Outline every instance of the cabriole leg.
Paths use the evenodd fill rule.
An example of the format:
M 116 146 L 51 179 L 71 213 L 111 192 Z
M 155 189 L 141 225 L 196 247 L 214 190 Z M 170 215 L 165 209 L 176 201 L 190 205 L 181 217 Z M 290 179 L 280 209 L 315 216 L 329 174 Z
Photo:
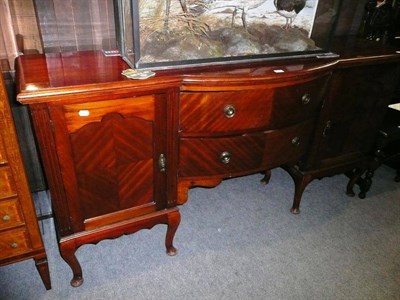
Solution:
M 267 185 L 269 183 L 271 176 L 271 170 L 268 170 L 264 172 L 264 176 L 261 180 L 260 182 Z
M 71 281 L 71 286 L 73 287 L 77 287 L 81 286 L 83 282 L 82 269 L 79 262 L 76 257 L 75 253 L 77 249 L 76 245 L 75 245 L 74 241 L 69 241 L 65 242 L 60 243 L 60 253 L 65 262 L 69 265 L 73 273 L 73 277 Z
M 167 251 L 168 256 L 173 256 L 177 254 L 177 250 L 173 245 L 173 240 L 178 227 L 180 223 L 181 218 L 179 210 L 176 210 L 168 214 L 168 226 L 167 230 L 165 243 Z

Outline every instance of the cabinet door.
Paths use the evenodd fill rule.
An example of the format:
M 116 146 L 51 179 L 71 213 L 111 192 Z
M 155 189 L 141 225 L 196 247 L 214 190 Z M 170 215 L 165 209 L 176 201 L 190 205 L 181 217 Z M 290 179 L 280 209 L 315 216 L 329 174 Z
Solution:
M 53 124 L 56 146 L 66 197 L 72 231 L 76 232 L 95 228 L 153 212 L 166 206 L 165 186 L 166 182 L 165 172 L 159 165 L 159 160 L 166 157 L 165 148 L 166 127 L 164 123 L 166 112 L 166 98 L 162 95 L 156 96 L 144 96 L 105 101 L 98 101 L 76 104 L 51 106 L 49 110 Z
M 392 96 L 398 80 L 398 67 L 394 64 L 382 64 L 380 65 L 362 66 L 342 69 L 335 71 L 332 80 L 327 102 L 325 103 L 318 133 L 321 142 L 317 151 L 317 167 L 321 167 L 325 164 L 329 164 L 331 159 L 340 159 L 340 157 L 356 157 L 367 154 L 370 151 L 390 100 Z

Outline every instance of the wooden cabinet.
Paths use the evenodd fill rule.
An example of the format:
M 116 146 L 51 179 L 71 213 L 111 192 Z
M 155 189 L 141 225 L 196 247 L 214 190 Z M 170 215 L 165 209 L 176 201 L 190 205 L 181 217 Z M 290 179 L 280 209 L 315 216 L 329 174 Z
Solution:
M 18 142 L 3 79 L 0 75 L 0 167 L 0 266 L 17 262 L 27 259 L 34 259 L 36 267 L 41 277 L 46 289 L 50 289 L 51 285 L 47 257 L 38 224 L 32 199 L 28 185 L 27 179 L 22 160 Z
M 286 169 L 295 181 L 295 195 L 291 211 L 299 214 L 299 207 L 303 191 L 310 182 L 316 178 L 344 173 L 350 178 L 345 192 L 350 196 L 355 196 L 353 189 L 356 183 L 360 187 L 359 198 L 364 198 L 371 185 L 372 172 L 366 172 L 373 161 L 373 149 L 379 129 L 400 78 L 400 66 L 398 58 L 394 52 L 382 56 L 369 54 L 365 57 L 353 58 L 345 54 L 343 58 L 334 69 L 324 106 L 320 115 L 312 146 L 306 157 L 294 165 L 286 165 Z M 353 44 L 346 47 L 344 42 L 347 52 L 358 44 Z M 372 47 L 377 45 L 368 44 Z
M 165 243 L 168 255 L 173 255 L 177 252 L 172 243 L 174 235 L 180 221 L 180 215 L 173 198 L 175 165 L 177 154 L 175 152 L 177 120 L 174 114 L 180 79 L 172 77 L 161 83 L 151 80 L 135 84 L 128 80 L 122 80 L 121 70 L 126 66 L 120 58 L 105 59 L 102 54 L 96 55 L 83 52 L 82 56 L 67 58 L 64 62 L 65 68 L 60 67 L 60 57 L 56 56 L 46 62 L 43 56 L 32 56 L 33 60 L 39 58 L 35 79 L 43 77 L 55 86 L 61 85 L 44 98 L 42 94 L 28 93 L 25 100 L 23 92 L 18 97 L 29 103 L 33 122 L 50 189 L 61 255 L 71 268 L 73 272 L 72 286 L 79 286 L 83 283 L 82 269 L 75 255 L 76 250 L 83 245 L 132 233 L 145 228 L 149 229 L 158 224 L 168 224 Z M 103 65 L 95 71 L 73 77 L 67 75 L 76 74 L 76 64 L 81 64 L 83 69 Z M 29 74 L 21 72 L 19 77 L 23 82 Z M 32 59 L 24 55 L 27 60 Z
M 169 254 L 174 255 L 173 238 L 180 221 L 178 206 L 187 202 L 189 188 L 196 186 L 214 187 L 225 178 L 261 172 L 266 174 L 264 181 L 268 181 L 271 169 L 284 166 L 295 179 L 296 187 L 293 213 L 297 212 L 303 190 L 312 179 L 345 172 L 352 177 L 350 186 L 360 179 L 368 164 L 368 148 L 374 140 L 374 131 L 382 116 L 384 102 L 393 85 L 388 79 L 400 60 L 400 55 L 389 49 L 360 55 L 361 51 L 345 54 L 339 58 L 300 58 L 274 64 L 263 62 L 172 70 L 159 70 L 154 78 L 136 81 L 124 78 L 121 73 L 127 66 L 120 57 L 105 57 L 99 52 L 80 52 L 72 54 L 25 55 L 17 59 L 18 101 L 29 106 L 51 194 L 61 255 L 73 271 L 72 286 L 79 286 L 82 282 L 82 270 L 74 252 L 82 245 L 120 236 L 159 224 L 167 224 L 166 247 Z

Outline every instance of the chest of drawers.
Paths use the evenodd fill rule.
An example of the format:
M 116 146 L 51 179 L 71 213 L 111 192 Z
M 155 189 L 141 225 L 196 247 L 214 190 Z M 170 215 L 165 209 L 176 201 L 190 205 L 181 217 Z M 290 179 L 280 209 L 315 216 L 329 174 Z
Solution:
M 47 257 L 38 224 L 34 207 L 22 161 L 21 155 L 9 104 L 4 85 L 3 79 L 1 76 L 0 89 L 0 266 L 21 261 L 27 259 L 34 259 L 35 264 L 44 284 L 46 289 L 50 289 L 51 285 Z
M 193 186 L 213 186 L 219 183 L 222 179 L 256 172 L 267 171 L 283 164 L 300 160 L 310 145 L 311 134 L 316 123 L 316 119 L 323 104 L 324 98 L 330 75 L 330 71 L 322 67 L 319 71 L 308 74 L 301 74 L 289 80 L 285 78 L 272 80 L 267 78 L 258 77 L 255 83 L 251 85 L 251 80 L 247 80 L 247 85 L 240 88 L 236 77 L 234 82 L 230 82 L 230 78 L 220 78 L 219 85 L 209 85 L 209 81 L 205 80 L 196 81 L 193 77 L 185 86 L 180 98 L 179 111 L 180 126 L 179 135 L 179 166 L 178 187 L 179 193 L 178 204 L 184 203 L 187 198 L 187 189 Z

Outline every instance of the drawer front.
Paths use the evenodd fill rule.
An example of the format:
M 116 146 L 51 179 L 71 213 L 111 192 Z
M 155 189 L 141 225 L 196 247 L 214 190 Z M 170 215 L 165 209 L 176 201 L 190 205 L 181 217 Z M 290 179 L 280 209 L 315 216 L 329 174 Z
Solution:
M 180 176 L 185 176 L 189 177 L 193 176 L 214 175 L 227 175 L 244 171 L 258 168 L 262 160 L 262 155 L 264 148 L 264 138 L 262 133 L 257 135 L 248 135 L 226 138 L 219 138 L 215 139 L 209 138 L 183 138 L 180 142 L 180 166 L 179 170 Z
M 16 189 L 13 177 L 12 176 L 11 169 L 7 166 L 0 166 L 0 199 L 9 197 L 17 195 L 16 194 Z
M 23 219 L 23 217 L 18 200 L 19 199 L 9 199 L 11 200 L 6 200 L 0 201 L 0 230 L 10 228 L 24 224 Z
M 18 255 L 26 252 L 31 250 L 30 244 L 27 232 L 23 229 L 18 229 L 14 230 L 10 230 L 6 232 L 0 234 L 0 260 L 6 258 Z
M 270 130 L 258 134 L 221 138 L 182 138 L 180 142 L 180 165 L 179 172 L 182 177 L 188 177 L 222 175 L 227 176 L 236 173 L 245 172 L 258 169 L 267 169 L 277 167 L 286 163 L 294 162 L 298 161 L 308 148 L 312 131 L 314 120 L 310 120 L 293 126 L 278 130 Z
M 322 77 L 314 80 L 289 86 L 266 89 L 260 89 L 230 92 L 182 93 L 180 107 L 180 128 L 182 135 L 221 134 L 244 130 L 248 130 L 260 128 L 267 129 L 277 129 L 293 125 L 309 119 L 320 109 L 322 101 L 326 88 L 327 77 Z
M 5 149 L 3 139 L 1 135 L 0 138 L 0 166 L 7 163 L 7 159 Z
M 269 169 L 277 167 L 285 164 L 298 162 L 308 149 L 310 144 L 310 141 L 315 123 L 313 119 L 302 123 L 279 130 L 273 130 L 265 133 L 265 150 L 262 164 L 264 168 Z
M 268 123 L 271 113 L 271 105 L 267 104 L 272 102 L 273 96 L 273 89 L 258 90 L 227 92 L 186 93 L 181 94 L 180 111 L 180 130 L 184 133 L 220 133 L 244 130 L 248 129 L 265 127 Z
M 327 86 L 327 81 L 328 77 L 324 77 L 305 83 L 284 87 L 276 88 L 272 105 L 270 121 L 269 125 L 271 129 L 281 128 L 291 126 L 309 119 L 315 115 L 320 110 Z

